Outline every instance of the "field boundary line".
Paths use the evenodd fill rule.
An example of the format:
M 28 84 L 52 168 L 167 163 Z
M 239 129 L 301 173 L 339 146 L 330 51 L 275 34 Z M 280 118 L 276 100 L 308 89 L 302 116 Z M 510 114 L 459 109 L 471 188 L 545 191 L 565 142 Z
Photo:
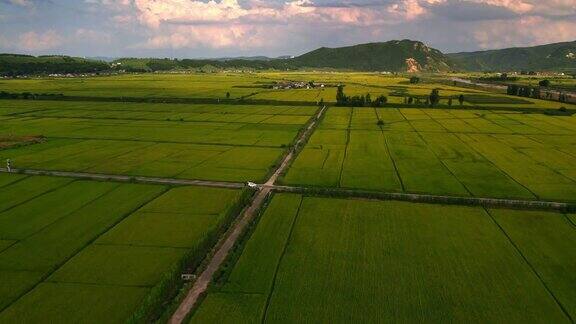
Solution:
M 390 147 L 388 138 L 384 132 L 383 126 L 379 125 L 380 133 L 384 142 L 383 141 L 384 147 L 385 149 L 391 162 L 400 185 L 403 192 L 407 191 L 406 190 L 404 182 L 400 174 L 400 172 L 397 166 L 397 164 L 392 154 Z M 382 120 L 379 112 L 377 108 L 375 106 L 374 111 L 376 116 L 378 120 L 378 121 Z M 400 111 L 400 110 L 397 111 L 405 118 Z
M 348 123 L 348 126 L 346 130 L 346 137 L 347 135 L 346 143 L 344 151 L 344 156 L 341 163 L 340 168 L 338 183 L 338 187 L 342 187 L 342 179 L 346 162 L 346 161 L 348 154 L 348 150 L 350 142 L 351 136 L 351 131 L 352 123 L 354 112 L 354 107 L 350 108 L 350 115 Z
M 28 169 L 14 169 L 10 172 L 4 168 L 0 168 L 0 173 L 10 173 L 37 176 L 51 176 L 90 180 L 101 181 L 112 181 L 126 183 L 154 184 L 159 185 L 171 185 L 194 186 L 213 187 L 220 188 L 241 189 L 245 187 L 245 183 L 233 182 L 227 182 L 203 180 L 195 180 L 183 179 L 165 178 L 138 176 L 133 176 L 117 175 L 94 173 L 59 171 Z
M 274 275 L 272 279 L 272 283 L 268 294 L 264 310 L 262 314 L 261 321 L 262 324 L 265 323 L 266 318 L 270 304 L 271 299 L 275 289 L 278 272 L 282 262 L 284 258 L 290 242 L 292 238 L 295 225 L 300 214 L 301 209 L 304 201 L 304 196 L 301 196 L 297 211 L 293 219 L 291 224 L 289 233 L 283 246 L 282 251 L 275 268 Z
M 527 200 L 459 196 L 435 195 L 410 193 L 388 192 L 371 191 L 333 188 L 289 186 L 281 185 L 268 186 L 264 185 L 277 192 L 296 193 L 321 196 L 325 197 L 356 198 L 372 200 L 388 200 L 423 203 L 434 204 L 476 206 L 531 210 L 549 210 L 563 213 L 572 210 L 576 210 L 576 203 L 549 201 Z
M 574 323 L 574 319 L 572 318 L 570 314 L 564 306 L 554 294 L 545 282 L 541 276 L 517 245 L 494 217 L 488 209 L 484 208 L 484 210 L 488 215 L 489 217 L 499 229 L 519 255 L 537 278 L 541 283 L 545 289 L 555 302 L 570 322 Z
M 86 141 L 90 140 L 97 141 L 106 141 L 129 142 L 145 143 L 158 144 L 178 144 L 187 145 L 210 146 L 223 146 L 232 148 L 237 147 L 246 147 L 267 148 L 271 148 L 280 149 L 280 146 L 266 145 L 235 144 L 218 143 L 202 142 L 184 142 L 178 141 L 156 140 L 129 139 L 123 138 L 92 137 L 85 137 L 63 136 L 50 136 L 51 139 L 73 140 Z
M 276 192 L 287 192 L 326 196 L 360 198 L 379 200 L 389 200 L 441 204 L 476 206 L 533 210 L 550 210 L 560 212 L 576 211 L 576 203 L 570 202 L 512 199 L 463 196 L 439 195 L 376 191 L 339 188 L 280 185 L 276 185 L 275 182 L 283 171 L 295 157 L 295 152 L 291 152 L 267 182 L 261 185 L 261 188 Z M 162 185 L 189 186 L 194 186 L 235 189 L 241 189 L 247 187 L 244 183 L 162 178 L 135 176 L 113 175 L 90 173 L 24 169 L 13 169 L 12 173 L 29 175 L 65 177 L 79 179 L 99 181 L 114 181 L 124 183 L 132 183 Z M 0 168 L 0 173 L 9 173 L 5 168 Z

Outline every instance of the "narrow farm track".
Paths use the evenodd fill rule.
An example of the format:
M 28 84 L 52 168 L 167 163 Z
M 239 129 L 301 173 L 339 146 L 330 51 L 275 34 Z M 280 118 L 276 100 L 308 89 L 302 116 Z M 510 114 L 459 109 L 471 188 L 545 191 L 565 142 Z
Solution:
M 240 189 L 245 187 L 245 183 L 194 180 L 167 178 L 146 177 L 138 176 L 131 176 L 108 174 L 89 173 L 77 172 L 56 171 L 27 169 L 12 169 L 12 173 L 39 176 L 48 176 L 63 177 L 90 180 L 103 181 L 129 182 L 146 184 L 169 185 L 197 186 L 223 188 Z M 8 173 L 7 168 L 0 168 L 0 173 Z
M 180 324 L 190 312 L 209 285 L 214 275 L 224 262 L 241 235 L 263 205 L 267 197 L 272 191 L 279 176 L 283 173 L 293 160 L 299 147 L 304 145 L 315 129 L 327 108 L 323 106 L 295 142 L 293 148 L 284 158 L 274 172 L 254 197 L 250 204 L 242 213 L 241 219 L 230 229 L 203 271 L 196 280 L 190 290 L 169 321 L 172 324 Z
M 552 201 L 509 199 L 437 195 L 391 192 L 367 191 L 352 189 L 275 185 L 276 180 L 286 170 L 294 156 L 294 152 L 290 152 L 266 183 L 259 186 L 271 192 L 298 193 L 332 197 L 340 197 L 361 198 L 373 200 L 390 200 L 425 203 L 491 207 L 502 207 L 515 209 L 560 211 L 560 212 L 576 210 L 576 203 L 572 203 Z M 12 173 L 39 176 L 50 176 L 99 181 L 112 181 L 162 185 L 195 186 L 236 189 L 245 188 L 245 183 L 165 178 L 145 177 L 135 177 L 119 175 L 58 171 L 21 169 L 12 169 Z M 5 168 L 0 168 L 0 173 L 9 173 Z

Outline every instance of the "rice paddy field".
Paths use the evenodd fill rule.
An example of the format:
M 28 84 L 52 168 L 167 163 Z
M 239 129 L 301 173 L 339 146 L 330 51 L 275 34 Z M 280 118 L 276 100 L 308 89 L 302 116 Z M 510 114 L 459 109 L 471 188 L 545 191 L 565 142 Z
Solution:
M 157 294 L 172 276 L 179 275 L 183 261 L 202 256 L 214 241 L 220 228 L 230 221 L 229 212 L 242 195 L 240 190 L 183 187 L 173 188 L 151 185 L 82 181 L 64 178 L 15 176 L 1 175 L 0 195 L 0 323 L 30 322 L 125 322 L 139 312 L 139 308 L 158 300 Z
M 76 174 L 33 175 L 0 172 L 0 323 L 123 323 L 166 322 L 189 289 L 180 275 L 200 273 L 231 226 L 235 229 L 242 211 L 257 196 L 247 189 L 225 189 L 250 181 L 266 183 L 288 152 L 296 153 L 276 185 L 291 186 L 295 193 L 280 193 L 285 187 L 271 186 L 272 193 L 239 241 L 185 321 L 192 323 L 289 323 L 484 322 L 573 323 L 576 318 L 576 216 L 572 210 L 526 210 L 364 199 L 371 193 L 409 193 L 437 196 L 498 198 L 576 204 L 576 117 L 570 115 L 575 106 L 453 86 L 449 82 L 427 81 L 411 85 L 407 76 L 343 72 L 265 72 L 257 73 L 137 74 L 82 78 L 0 79 L 0 90 L 12 93 L 63 94 L 47 100 L 0 99 L 0 168 L 8 158 L 13 169 L 78 172 L 95 176 L 91 180 Z M 389 96 L 387 108 L 335 107 L 336 85 L 344 83 L 346 95 Z M 440 106 L 433 109 L 404 104 L 404 97 L 425 98 L 434 88 L 440 88 Z M 278 90 L 270 89 L 272 83 L 288 81 L 326 83 L 326 88 Z M 330 106 L 318 123 L 314 123 L 320 99 Z M 165 103 L 161 99 L 207 99 L 202 103 Z M 183 180 L 206 180 L 211 186 L 182 186 Z M 348 193 L 348 198 L 329 197 L 322 188 Z M 447 101 L 464 93 L 466 101 L 448 108 Z M 311 137 L 295 146 L 311 124 Z M 544 114 L 556 111 L 565 105 L 569 114 Z M 161 178 L 145 184 L 138 176 Z
M 572 201 L 576 199 L 576 178 L 574 173 L 576 162 L 576 119 L 572 117 L 549 116 L 541 114 L 525 114 L 509 112 L 414 109 L 400 109 L 344 108 L 334 107 L 329 110 L 320 126 L 292 166 L 284 179 L 284 183 L 328 187 L 338 187 L 370 190 L 464 196 L 533 199 L 566 200 Z M 382 120 L 384 125 L 377 125 L 378 120 Z
M 443 206 L 397 202 L 384 202 L 305 197 L 281 193 L 274 197 L 233 268 L 214 285 L 191 318 L 190 323 L 276 323 L 417 322 L 539 322 L 571 323 L 563 309 L 573 317 L 576 310 L 576 295 L 573 288 L 576 253 L 569 247 L 576 242 L 573 224 L 562 214 L 500 210 L 487 210 L 477 207 Z
M 106 77 L 67 78 L 48 78 L 13 80 L 0 80 L 0 88 L 9 92 L 22 92 L 60 94 L 75 96 L 115 97 L 119 95 L 127 97 L 139 97 L 194 98 L 198 97 L 225 98 L 228 91 L 232 97 L 236 98 L 251 94 L 255 90 L 251 86 L 259 87 L 257 83 L 264 80 L 252 74 L 141 74 L 139 75 L 122 75 Z
M 48 139 L 43 144 L 0 151 L 0 160 L 11 159 L 15 167 L 67 171 L 79 171 L 140 176 L 155 176 L 224 181 L 259 181 L 263 179 L 317 108 L 311 107 L 233 106 L 217 105 L 167 105 L 153 104 L 40 101 L 6 101 L 2 102 L 1 114 L 7 118 L 0 123 L 0 133 L 16 135 L 42 135 Z

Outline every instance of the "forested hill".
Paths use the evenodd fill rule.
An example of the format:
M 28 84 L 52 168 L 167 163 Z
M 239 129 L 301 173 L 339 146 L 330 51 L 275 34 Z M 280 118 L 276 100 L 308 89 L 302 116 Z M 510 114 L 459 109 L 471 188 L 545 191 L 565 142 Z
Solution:
M 559 43 L 530 47 L 512 48 L 497 50 L 461 53 L 447 54 L 448 57 L 452 59 L 458 69 L 470 71 L 512 71 L 531 70 L 535 71 L 550 70 L 561 70 L 576 71 L 576 41 L 570 42 Z
M 182 70 L 210 71 L 227 70 L 293 70 L 306 68 L 366 71 L 412 72 L 477 71 L 563 71 L 576 72 L 576 42 L 559 43 L 540 46 L 464 53 L 445 54 L 418 41 L 407 40 L 380 42 L 337 48 L 321 48 L 294 58 L 260 59 L 245 58 L 229 59 L 196 59 L 124 58 L 109 62 L 66 56 L 37 56 L 10 54 L 0 54 L 0 76 L 96 73 L 110 71 L 146 72 Z
M 373 43 L 337 48 L 321 48 L 290 60 L 292 64 L 301 67 L 329 68 L 368 71 L 415 72 L 424 71 L 434 72 L 443 71 L 447 71 L 452 69 L 450 60 L 438 50 L 429 47 L 420 41 L 404 40 L 399 41 L 395 40 L 381 43 Z
M 13 54 L 0 54 L 0 75 L 8 76 L 25 75 L 69 74 L 70 73 L 78 74 L 83 73 L 93 73 L 105 71 L 110 69 L 109 64 L 101 61 L 90 60 L 82 58 L 63 56 L 37 56 Z

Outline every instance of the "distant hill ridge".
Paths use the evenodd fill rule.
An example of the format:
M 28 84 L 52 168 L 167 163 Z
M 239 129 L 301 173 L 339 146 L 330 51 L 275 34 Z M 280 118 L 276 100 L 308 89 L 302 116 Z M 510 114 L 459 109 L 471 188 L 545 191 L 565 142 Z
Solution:
M 567 70 L 576 72 L 576 41 L 526 47 L 508 48 L 504 49 L 447 54 L 454 64 L 456 68 L 471 71 L 507 71 L 530 70 L 540 71 L 543 70 Z
M 475 71 L 566 71 L 576 74 L 576 41 L 528 47 L 446 54 L 419 41 L 404 39 L 335 48 L 323 47 L 296 57 L 267 58 L 262 56 L 231 58 L 207 59 L 122 58 L 106 63 L 102 58 L 98 60 L 56 55 L 35 56 L 16 54 L 0 54 L 0 75 L 19 75 L 65 73 L 90 73 L 117 70 L 136 72 L 187 70 L 193 69 L 207 71 L 234 69 L 243 69 L 262 70 L 266 69 L 293 70 L 305 68 L 365 71 L 414 72 Z
M 386 42 L 361 44 L 357 45 L 337 48 L 329 48 L 323 47 L 290 60 L 295 65 L 301 67 L 345 69 L 369 71 L 414 72 L 425 71 L 432 72 L 447 71 L 452 69 L 452 65 L 449 58 L 438 50 L 430 47 L 419 41 L 406 40 L 394 40 Z

